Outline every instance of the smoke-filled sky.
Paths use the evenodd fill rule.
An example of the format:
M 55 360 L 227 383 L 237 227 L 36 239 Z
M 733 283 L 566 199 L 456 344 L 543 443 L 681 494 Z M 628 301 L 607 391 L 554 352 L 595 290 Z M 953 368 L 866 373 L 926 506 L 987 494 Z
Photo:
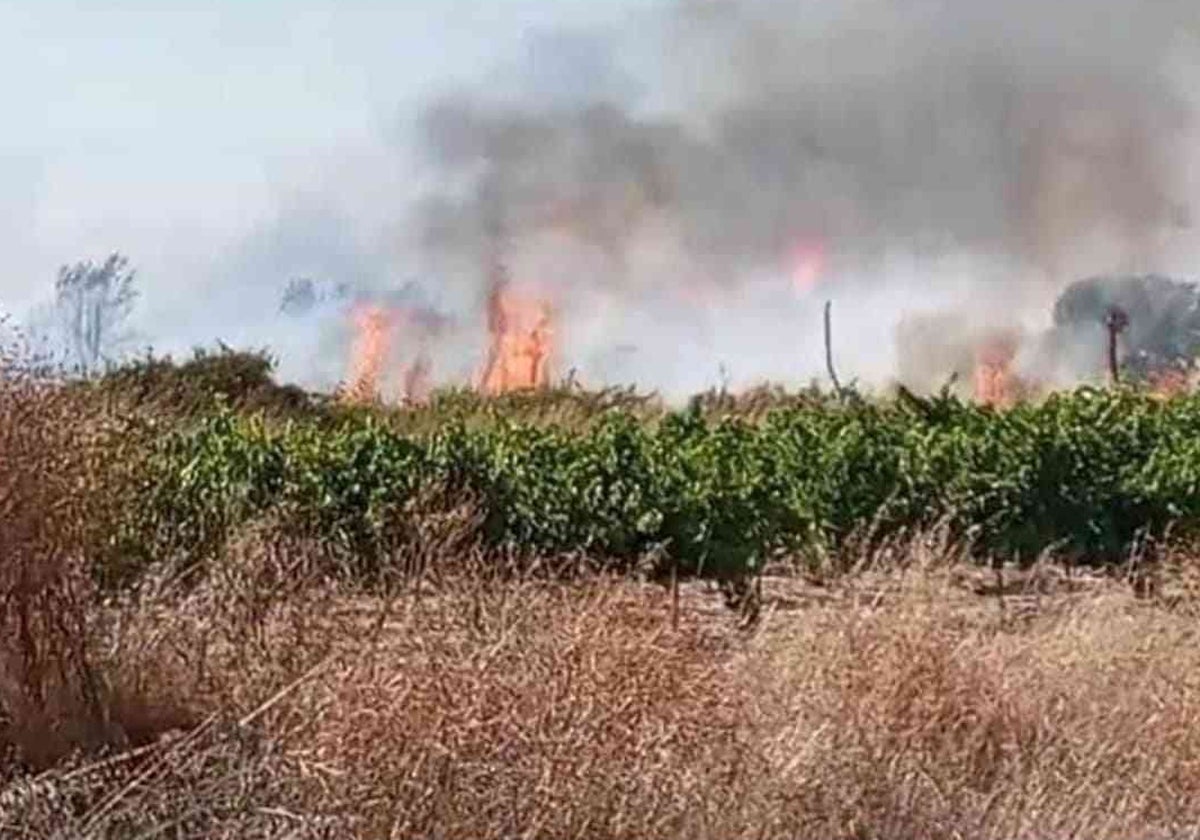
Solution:
M 397 270 L 380 252 L 381 223 L 396 225 L 418 175 L 399 146 L 423 99 L 444 86 L 475 78 L 519 57 L 524 33 L 568 22 L 588 27 L 616 12 L 597 13 L 588 2 L 466 2 L 451 0 L 387 3 L 368 0 L 131 0 L 3 0 L 0 4 L 0 71 L 4 93 L 5 130 L 0 133 L 0 242 L 8 263 L 0 281 L 0 302 L 15 312 L 46 294 L 59 264 L 122 250 L 139 267 L 144 290 L 143 331 L 157 344 L 174 346 L 221 337 L 254 337 L 284 281 L 294 274 L 386 273 Z
M 414 289 L 454 323 L 433 351 L 435 376 L 467 377 L 482 351 L 487 261 L 496 257 L 555 306 L 560 371 L 575 367 L 589 380 L 632 380 L 671 391 L 766 378 L 798 381 L 820 371 L 820 302 L 834 298 L 843 375 L 879 381 L 895 371 L 894 327 L 910 312 L 948 308 L 973 317 L 1033 324 L 1061 285 L 1092 272 L 1159 270 L 1187 274 L 1200 249 L 1190 224 L 1200 190 L 1193 158 L 1200 16 L 1186 0 L 725 0 L 409 0 L 226 0 L 126 3 L 0 0 L 0 73 L 5 80 L 5 130 L 0 136 L 0 242 L 7 257 L 0 306 L 19 313 L 48 295 L 58 265 L 121 250 L 137 265 L 144 294 L 136 321 L 142 343 L 173 351 L 215 340 L 277 349 L 285 375 L 327 385 L 344 369 L 346 348 L 332 313 L 293 319 L 277 313 L 282 286 L 299 275 L 379 290 Z M 792 274 L 818 272 L 818 287 L 797 290 Z

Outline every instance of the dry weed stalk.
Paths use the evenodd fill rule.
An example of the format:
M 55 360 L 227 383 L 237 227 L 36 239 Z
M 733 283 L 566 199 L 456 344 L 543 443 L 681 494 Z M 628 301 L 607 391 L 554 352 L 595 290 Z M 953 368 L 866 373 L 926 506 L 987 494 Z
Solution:
M 0 653 L 0 747 L 13 758 L 39 765 L 54 761 L 73 746 L 107 740 L 112 734 L 103 682 L 89 653 L 91 594 L 82 555 L 87 537 L 89 459 L 86 423 L 81 423 L 70 398 L 53 383 L 7 366 L 0 383 L 0 635 L 7 641 Z

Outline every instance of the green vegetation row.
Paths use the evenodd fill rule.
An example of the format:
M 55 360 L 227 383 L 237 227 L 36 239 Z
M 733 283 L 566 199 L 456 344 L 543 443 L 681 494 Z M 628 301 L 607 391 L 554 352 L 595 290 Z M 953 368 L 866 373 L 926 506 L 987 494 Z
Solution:
M 491 549 L 548 555 L 581 553 L 621 566 L 653 558 L 659 570 L 735 578 L 780 555 L 813 560 L 835 557 L 848 540 L 883 539 L 937 525 L 947 526 L 982 557 L 1032 561 L 1047 549 L 1080 562 L 1119 562 L 1143 537 L 1191 536 L 1200 520 L 1200 396 L 1161 400 L 1132 391 L 1083 389 L 1003 412 L 971 405 L 947 395 L 927 400 L 906 395 L 885 402 L 800 398 L 778 402 L 760 414 L 724 413 L 700 400 L 684 411 L 650 413 L 625 405 L 598 409 L 585 425 L 514 421 L 497 412 L 477 423 L 479 406 L 442 405 L 441 420 L 414 431 L 384 411 L 276 419 L 223 407 L 160 438 L 141 478 L 135 513 L 122 525 L 122 553 L 139 563 L 169 556 L 202 562 L 248 523 L 270 516 L 288 530 L 345 553 L 368 575 L 414 532 L 417 519 L 469 499 L 479 514 L 478 537 Z

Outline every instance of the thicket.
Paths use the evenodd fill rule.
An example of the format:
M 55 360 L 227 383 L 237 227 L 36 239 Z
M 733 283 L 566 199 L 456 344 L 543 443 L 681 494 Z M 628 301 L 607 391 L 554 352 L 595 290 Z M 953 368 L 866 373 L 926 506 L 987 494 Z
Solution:
M 328 410 L 329 402 L 294 385 L 280 385 L 272 378 L 276 362 L 267 352 L 245 352 L 221 345 L 214 351 L 198 348 L 182 363 L 171 358 L 149 355 L 110 368 L 100 375 L 71 382 L 70 387 L 89 396 L 119 401 L 121 408 L 129 412 L 145 411 L 176 418 L 184 418 L 204 415 L 224 406 L 247 412 L 261 412 L 274 417 L 305 417 L 318 420 Z
M 849 542 L 885 540 L 940 524 L 974 547 L 976 556 L 1032 562 L 1046 550 L 1078 563 L 1122 563 L 1135 547 L 1192 537 L 1200 520 L 1200 396 L 1159 399 L 1136 391 L 1083 389 L 1003 411 L 968 404 L 951 397 L 837 401 L 814 394 L 763 396 L 749 408 L 711 395 L 678 412 L 650 411 L 625 403 L 598 405 L 586 423 L 530 422 L 453 394 L 419 423 L 385 411 L 358 410 L 338 417 L 270 422 L 261 415 L 221 407 L 167 433 L 155 444 L 114 547 L 126 563 L 203 563 L 246 523 L 268 517 L 292 533 L 314 538 L 369 577 L 408 541 L 420 519 L 469 499 L 478 514 L 478 538 L 489 550 L 543 556 L 584 555 L 621 567 L 647 563 L 657 571 L 738 579 L 778 556 L 829 564 Z

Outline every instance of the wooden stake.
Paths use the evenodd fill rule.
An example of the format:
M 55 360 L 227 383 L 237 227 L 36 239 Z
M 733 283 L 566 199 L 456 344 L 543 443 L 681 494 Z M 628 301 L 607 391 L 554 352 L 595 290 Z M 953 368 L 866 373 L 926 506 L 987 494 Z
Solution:
M 827 371 L 836 392 L 839 397 L 842 395 L 842 389 L 834 367 L 832 349 L 831 324 L 831 300 L 826 300 L 824 308 L 824 336 L 825 356 Z
M 1119 307 L 1113 306 L 1109 310 L 1104 322 L 1108 332 L 1108 364 L 1110 380 L 1113 385 L 1118 385 L 1120 381 L 1120 376 L 1118 356 L 1118 335 L 1128 327 L 1129 321 L 1128 315 Z

